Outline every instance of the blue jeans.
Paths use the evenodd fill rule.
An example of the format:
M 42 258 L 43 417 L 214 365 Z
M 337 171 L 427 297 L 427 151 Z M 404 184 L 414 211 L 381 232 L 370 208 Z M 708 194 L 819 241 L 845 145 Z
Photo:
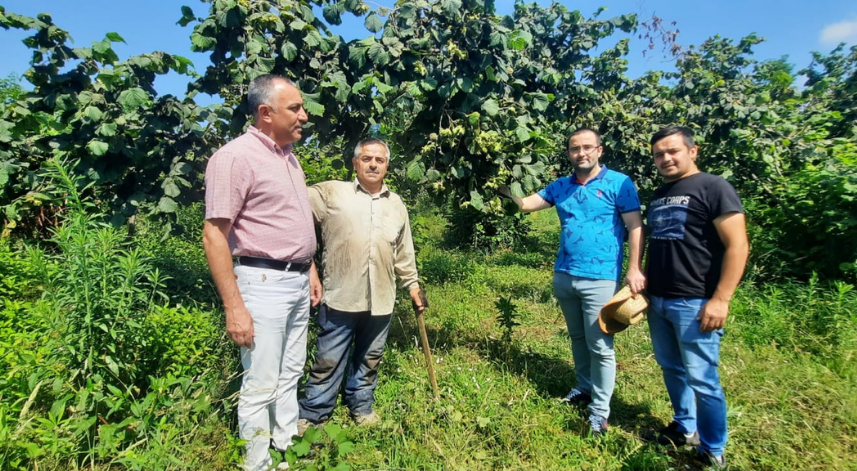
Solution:
M 697 317 L 701 309 L 708 300 L 703 298 L 679 298 L 671 299 L 651 296 L 648 318 L 655 357 L 662 370 L 665 383 L 674 412 L 673 419 L 686 434 L 698 429 L 702 451 L 710 451 L 714 455 L 722 455 L 727 441 L 726 410 L 725 396 L 720 384 L 718 371 L 720 343 L 723 333 L 722 329 L 707 333 L 701 332 Z
M 613 343 L 613 335 L 602 333 L 597 321 L 600 310 L 612 297 L 616 292 L 617 282 L 613 280 L 600 280 L 576 276 L 561 272 L 555 272 L 553 281 L 555 293 L 565 318 L 570 338 L 578 390 L 591 395 L 592 401 L 588 407 L 589 412 L 605 418 L 609 417 L 610 407 L 609 403 L 614 389 L 616 365 Z
M 323 304 L 319 310 L 318 320 L 321 331 L 317 338 L 317 352 L 306 387 L 305 397 L 300 403 L 300 417 L 314 423 L 320 423 L 329 419 L 335 407 L 343 377 L 347 368 L 349 372 L 345 385 L 344 401 L 353 415 L 364 415 L 372 413 L 378 369 L 382 356 L 391 321 L 392 315 L 372 316 L 369 311 L 361 312 L 347 312 L 335 310 Z M 354 347 L 351 356 L 352 342 Z

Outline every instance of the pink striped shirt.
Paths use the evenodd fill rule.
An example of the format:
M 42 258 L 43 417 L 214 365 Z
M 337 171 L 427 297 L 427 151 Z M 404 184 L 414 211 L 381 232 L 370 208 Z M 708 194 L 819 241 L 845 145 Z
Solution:
M 253 256 L 288 261 L 309 259 L 316 251 L 316 240 L 311 207 L 309 203 L 304 173 L 290 146 L 282 149 L 270 138 L 251 125 L 246 133 L 228 143 L 215 152 L 208 163 L 205 176 L 206 189 L 205 200 L 206 207 L 205 214 L 206 219 L 228 219 L 233 223 L 228 239 L 232 256 Z

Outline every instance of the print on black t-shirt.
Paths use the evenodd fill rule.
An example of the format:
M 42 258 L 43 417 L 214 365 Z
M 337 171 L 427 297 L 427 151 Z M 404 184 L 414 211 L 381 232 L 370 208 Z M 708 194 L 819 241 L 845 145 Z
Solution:
M 649 223 L 652 229 L 651 238 L 665 240 L 683 240 L 685 236 L 685 226 L 687 219 L 690 196 L 670 196 L 672 197 L 660 198 L 652 201 L 649 218 Z

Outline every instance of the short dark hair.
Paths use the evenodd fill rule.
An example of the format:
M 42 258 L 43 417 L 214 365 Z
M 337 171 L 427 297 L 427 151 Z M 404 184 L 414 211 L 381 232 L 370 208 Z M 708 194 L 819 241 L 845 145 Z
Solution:
M 362 149 L 365 145 L 369 145 L 376 144 L 383 145 L 386 151 L 386 157 L 389 162 L 391 154 L 388 144 L 383 140 L 378 138 L 372 137 L 368 137 L 370 138 L 365 138 L 358 142 L 355 148 L 353 158 L 358 158 Z
M 594 134 L 596 138 L 597 145 L 601 147 L 602 143 L 600 133 L 594 129 L 587 127 L 581 127 L 574 130 L 569 136 L 566 141 L 567 151 L 570 145 L 571 138 L 577 135 L 583 134 L 588 132 Z
M 254 119 L 258 119 L 258 109 L 262 104 L 271 106 L 274 99 L 274 93 L 277 82 L 283 82 L 293 87 L 297 88 L 296 84 L 291 80 L 279 75 L 273 74 L 266 74 L 253 79 L 250 83 L 248 89 L 248 96 L 247 101 Z
M 652 136 L 650 140 L 650 145 L 653 146 L 659 141 L 669 136 L 677 134 L 681 135 L 686 146 L 689 149 L 696 146 L 692 130 L 688 127 L 673 125 L 661 129 Z

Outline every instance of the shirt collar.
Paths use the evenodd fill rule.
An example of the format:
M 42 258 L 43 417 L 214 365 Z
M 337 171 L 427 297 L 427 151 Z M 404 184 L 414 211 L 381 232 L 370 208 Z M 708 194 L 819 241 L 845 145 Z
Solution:
M 275 152 L 282 151 L 282 153 L 287 155 L 290 154 L 293 148 L 293 144 L 288 144 L 284 147 L 281 148 L 275 141 L 268 136 L 263 133 L 257 128 L 252 125 L 247 129 L 246 133 L 252 135 L 261 141 L 266 147 Z
M 605 164 L 600 164 L 601 168 L 597 175 L 590 180 L 590 182 L 599 179 L 603 179 L 607 172 L 607 168 Z M 571 180 L 573 184 L 581 184 L 578 179 L 575 172 L 571 176 Z
M 371 193 L 362 186 L 359 182 L 355 176 L 353 183 L 354 192 L 361 190 L 371 196 Z M 385 183 L 382 183 L 382 187 L 379 196 L 388 196 L 390 192 L 388 188 Z

